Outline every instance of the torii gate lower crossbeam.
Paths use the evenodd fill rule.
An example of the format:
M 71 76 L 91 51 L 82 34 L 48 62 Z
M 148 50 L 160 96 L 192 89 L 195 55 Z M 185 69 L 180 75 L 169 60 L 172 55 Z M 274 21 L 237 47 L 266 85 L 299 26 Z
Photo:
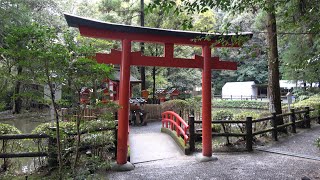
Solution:
M 128 137 L 129 113 L 129 98 L 130 68 L 131 65 L 144 66 L 178 67 L 183 68 L 202 68 L 202 125 L 202 155 L 206 157 L 212 157 L 211 104 L 211 69 L 237 70 L 236 63 L 224 61 L 220 61 L 218 57 L 211 57 L 211 46 L 218 47 L 240 47 L 242 44 L 232 42 L 232 37 L 241 37 L 247 40 L 252 37 L 252 33 L 232 34 L 225 35 L 217 34 L 206 34 L 197 32 L 177 31 L 153 28 L 139 27 L 124 25 L 102 22 L 67 14 L 64 14 L 69 26 L 79 28 L 81 35 L 89 37 L 120 40 L 122 43 L 122 51 L 111 50 L 111 54 L 97 54 L 96 58 L 99 63 L 114 64 L 121 64 L 120 80 L 119 103 L 121 107 L 119 111 L 118 132 L 117 165 L 123 165 L 127 163 L 127 155 L 128 151 L 127 147 Z M 165 57 L 148 57 L 144 56 L 139 52 L 131 52 L 131 41 L 142 42 L 150 42 L 161 43 L 165 45 Z M 174 44 L 179 44 L 195 46 L 202 46 L 202 56 L 196 56 L 192 59 L 174 58 Z M 211 40 L 204 40 L 192 41 L 197 38 L 201 38 L 211 36 Z M 224 43 L 219 42 L 219 40 L 224 40 Z

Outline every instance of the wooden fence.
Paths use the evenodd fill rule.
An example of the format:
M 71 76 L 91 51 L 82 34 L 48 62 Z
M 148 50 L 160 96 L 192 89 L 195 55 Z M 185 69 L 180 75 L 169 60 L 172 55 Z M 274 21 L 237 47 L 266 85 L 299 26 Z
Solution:
M 216 99 L 233 100 L 258 100 L 263 101 L 264 99 L 268 99 L 267 95 L 222 95 L 224 96 L 220 95 L 214 95 L 215 100 Z M 284 96 L 281 96 L 281 99 L 285 99 L 288 97 Z
M 147 112 L 147 116 L 146 121 L 159 120 L 161 119 L 162 108 L 160 104 L 145 104 L 143 107 L 144 111 Z
M 4 161 L 5 164 L 7 158 L 13 158 L 32 157 L 47 157 L 47 159 L 49 166 L 53 166 L 57 165 L 57 156 L 55 148 L 56 150 L 57 144 L 55 143 L 57 143 L 55 138 L 46 134 L 2 134 L 4 135 L 0 135 L 0 139 L 2 142 L 2 150 L 0 154 L 0 159 L 1 157 Z M 5 145 L 8 140 L 24 140 L 27 139 L 46 139 L 48 140 L 47 147 L 48 151 L 41 151 L 38 148 L 38 152 L 18 152 L 10 153 L 6 152 L 6 148 Z M 113 148 L 115 156 L 116 156 L 117 140 L 117 127 L 113 128 L 101 128 L 88 131 L 88 130 L 79 132 L 81 135 L 95 132 L 110 131 L 114 132 L 115 139 L 114 144 L 115 144 L 115 148 Z M 77 135 L 77 133 L 67 133 L 67 136 L 72 137 Z M 80 147 L 80 150 L 85 150 L 91 147 Z M 52 130 L 54 131 L 54 127 Z
M 296 133 L 297 126 L 307 128 L 311 128 L 311 120 L 316 120 L 319 125 L 320 123 L 320 111 L 319 109 L 316 116 L 310 118 L 310 112 L 315 111 L 315 109 L 310 109 L 309 107 L 305 107 L 305 109 L 296 111 L 295 109 L 291 109 L 289 113 L 280 114 L 272 113 L 272 116 L 267 117 L 253 120 L 252 117 L 247 117 L 246 120 L 216 120 L 212 121 L 212 124 L 219 124 L 223 125 L 227 124 L 234 125 L 241 125 L 238 127 L 244 127 L 245 132 L 239 133 L 234 133 L 228 132 L 220 133 L 212 132 L 212 136 L 233 137 L 243 137 L 246 142 L 246 148 L 249 152 L 253 150 L 253 140 L 256 135 L 264 134 L 270 132 L 271 132 L 273 141 L 278 141 L 278 132 L 282 132 L 287 131 L 287 127 L 290 127 L 292 133 Z M 188 121 L 189 127 L 190 140 L 189 138 L 190 151 L 195 151 L 195 142 L 196 138 L 202 135 L 201 131 L 197 132 L 195 128 L 195 124 L 201 124 L 203 121 L 195 121 L 194 116 L 190 116 Z M 265 122 L 269 122 L 267 121 L 271 122 L 271 127 L 267 127 L 264 129 L 255 132 L 254 128 L 256 123 Z M 286 118 L 290 121 L 283 123 L 285 124 L 278 125 L 278 120 Z

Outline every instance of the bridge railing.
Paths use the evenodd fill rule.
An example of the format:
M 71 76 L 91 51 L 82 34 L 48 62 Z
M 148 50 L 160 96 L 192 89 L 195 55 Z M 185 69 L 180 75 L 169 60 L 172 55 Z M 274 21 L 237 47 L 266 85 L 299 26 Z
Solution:
M 189 141 L 189 137 L 187 133 L 189 128 L 189 125 L 176 113 L 172 111 L 167 111 L 162 113 L 162 127 L 164 128 L 168 128 L 172 130 L 172 131 L 176 131 L 178 137 L 182 136 L 184 138 L 184 142 L 186 146 L 188 139 Z

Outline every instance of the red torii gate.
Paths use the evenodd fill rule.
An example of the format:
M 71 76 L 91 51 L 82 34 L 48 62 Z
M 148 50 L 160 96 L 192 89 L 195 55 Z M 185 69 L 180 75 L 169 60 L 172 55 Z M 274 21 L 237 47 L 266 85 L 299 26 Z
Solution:
M 64 14 L 69 27 L 77 27 L 81 35 L 89 37 L 106 39 L 121 40 L 122 44 L 122 51 L 112 50 L 110 54 L 106 54 L 96 53 L 96 59 L 99 63 L 114 64 L 120 64 L 120 80 L 119 103 L 122 108 L 119 110 L 118 133 L 117 164 L 121 166 L 127 163 L 127 149 L 129 117 L 129 105 L 130 65 L 143 66 L 156 66 L 167 67 L 190 68 L 199 68 L 203 69 L 202 74 L 202 133 L 202 155 L 210 159 L 212 156 L 211 101 L 211 70 L 236 70 L 238 65 L 234 62 L 220 61 L 219 57 L 211 57 L 211 46 L 218 47 L 238 47 L 243 44 L 232 44 L 232 38 L 243 37 L 248 40 L 252 37 L 252 33 L 230 34 L 226 35 L 185 31 L 170 30 L 155 28 L 140 27 L 103 22 L 89 19 L 68 14 Z M 131 41 L 140 42 L 147 42 L 160 43 L 164 44 L 164 57 L 157 57 L 143 56 L 141 52 L 131 52 Z M 202 56 L 195 55 L 194 59 L 174 58 L 174 44 L 197 46 L 202 46 Z M 209 36 L 210 40 L 205 39 Z

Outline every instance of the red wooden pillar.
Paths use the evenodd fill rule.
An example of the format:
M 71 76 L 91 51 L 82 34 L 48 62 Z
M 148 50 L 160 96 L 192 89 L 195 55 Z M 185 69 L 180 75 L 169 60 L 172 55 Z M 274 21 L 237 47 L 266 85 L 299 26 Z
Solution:
M 123 39 L 125 40 L 122 40 L 122 53 L 121 57 L 120 78 L 119 99 L 119 104 L 121 107 L 118 114 L 119 114 L 118 129 L 118 136 L 117 157 L 117 164 L 122 165 L 127 163 L 127 157 L 128 149 L 127 145 L 128 141 L 128 137 L 129 115 L 129 106 L 130 72 L 130 61 L 131 45 L 131 41 L 127 39 Z
M 202 147 L 202 152 L 203 156 L 210 157 L 212 156 L 212 142 L 211 115 L 211 61 L 211 50 L 210 45 L 206 45 L 202 46 L 202 54 L 204 58 L 204 64 L 202 74 Z

